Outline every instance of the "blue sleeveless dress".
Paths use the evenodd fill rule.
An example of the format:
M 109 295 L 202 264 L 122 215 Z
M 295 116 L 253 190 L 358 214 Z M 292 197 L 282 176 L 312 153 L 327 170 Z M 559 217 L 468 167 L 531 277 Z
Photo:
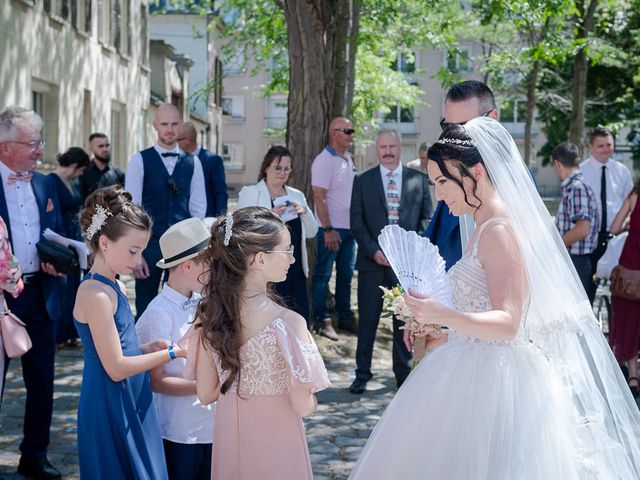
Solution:
M 152 396 L 148 371 L 117 382 L 111 380 L 103 367 L 96 350 L 88 324 L 79 323 L 74 319 L 84 349 L 84 367 L 81 394 L 78 410 L 77 431 L 80 471 L 81 479 L 100 480 L 130 479 L 135 480 L 159 480 L 168 479 L 160 427 Z M 93 279 L 112 287 L 118 293 L 118 304 L 114 319 L 120 338 L 123 354 L 127 356 L 142 355 L 135 330 L 134 319 L 127 299 L 117 284 L 98 274 L 87 274 L 83 280 Z

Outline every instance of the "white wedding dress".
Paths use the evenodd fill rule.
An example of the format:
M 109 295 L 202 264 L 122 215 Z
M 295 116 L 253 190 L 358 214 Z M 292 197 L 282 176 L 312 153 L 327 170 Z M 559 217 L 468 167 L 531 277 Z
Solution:
M 594 478 L 587 463 L 581 460 L 579 435 L 574 425 L 568 396 L 547 360 L 526 337 L 526 310 L 518 333 L 512 341 L 482 341 L 449 329 L 448 341 L 428 354 L 406 380 L 375 428 L 349 478 L 353 479 L 498 480 L 565 480 Z M 467 312 L 482 312 L 492 310 L 483 269 L 476 258 L 479 239 L 490 220 L 478 229 L 470 249 L 448 273 L 452 288 L 452 298 L 456 310 Z

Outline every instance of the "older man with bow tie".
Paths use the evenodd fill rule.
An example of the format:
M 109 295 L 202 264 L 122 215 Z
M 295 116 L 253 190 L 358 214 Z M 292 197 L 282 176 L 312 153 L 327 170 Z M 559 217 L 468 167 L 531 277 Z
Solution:
M 153 220 L 152 236 L 147 247 L 143 253 L 143 263 L 133 272 L 136 279 L 136 309 L 138 318 L 158 292 L 163 271 L 155 265 L 162 257 L 159 240 L 165 231 L 175 223 L 190 217 L 203 218 L 206 212 L 207 203 L 202 165 L 198 158 L 182 151 L 178 145 L 178 136 L 182 122 L 177 108 L 170 104 L 163 104 L 158 108 L 153 125 L 157 133 L 157 144 L 140 152 L 136 152 L 130 160 L 125 177 L 125 188 L 131 193 L 134 202 L 140 205 L 149 213 Z
M 41 156 L 44 142 L 41 136 L 42 120 L 35 112 L 18 107 L 7 107 L 0 115 L 0 216 L 5 220 L 12 249 L 20 264 L 23 272 L 24 291 L 18 298 L 6 297 L 8 308 L 24 321 L 33 345 L 31 349 L 21 357 L 23 377 L 26 389 L 24 424 L 24 437 L 20 445 L 21 455 L 18 472 L 23 475 L 40 479 L 61 478 L 60 472 L 47 460 L 47 448 L 49 443 L 53 404 L 54 365 L 56 341 L 56 323 L 61 312 L 59 294 L 61 286 L 58 274 L 53 266 L 40 261 L 36 246 L 46 228 L 61 231 L 61 221 L 56 193 L 44 175 L 34 171 L 37 159 Z M 4 375 L 9 364 L 6 358 L 5 367 Z

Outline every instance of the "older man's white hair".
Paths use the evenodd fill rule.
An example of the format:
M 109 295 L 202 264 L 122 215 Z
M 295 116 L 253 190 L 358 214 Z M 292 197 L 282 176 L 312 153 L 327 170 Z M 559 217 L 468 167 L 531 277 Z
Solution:
M 402 143 L 402 139 L 401 135 L 396 129 L 390 128 L 383 128 L 378 131 L 375 138 L 375 142 L 377 143 L 380 137 L 384 134 L 391 134 L 395 136 L 400 144 Z
M 17 129 L 27 129 L 41 131 L 43 124 L 41 117 L 32 110 L 16 106 L 10 106 L 0 113 L 0 142 L 5 141 L 12 141 L 17 139 Z

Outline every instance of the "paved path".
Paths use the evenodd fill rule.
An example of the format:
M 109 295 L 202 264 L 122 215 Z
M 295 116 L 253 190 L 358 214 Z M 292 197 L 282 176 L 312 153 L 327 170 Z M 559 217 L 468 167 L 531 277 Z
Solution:
M 375 424 L 395 393 L 395 381 L 391 371 L 390 332 L 390 320 L 383 319 L 378 336 L 378 341 L 374 358 L 374 379 L 369 383 L 367 392 L 361 396 L 353 396 L 347 389 L 353 378 L 356 340 L 354 335 L 342 334 L 339 342 L 332 342 L 324 338 L 315 338 L 325 360 L 332 383 L 331 388 L 318 394 L 319 405 L 317 413 L 305 420 L 313 468 L 316 480 L 345 479 L 356 461 L 360 451 Z M 56 360 L 54 411 L 49 458 L 63 473 L 65 479 L 79 479 L 76 448 L 76 412 L 82 375 L 82 354 L 80 348 L 64 348 L 59 350 Z M 24 394 L 19 361 L 12 361 L 8 375 L 4 401 L 0 415 L 0 479 L 23 479 L 15 473 L 18 461 L 18 446 L 21 436 Z

